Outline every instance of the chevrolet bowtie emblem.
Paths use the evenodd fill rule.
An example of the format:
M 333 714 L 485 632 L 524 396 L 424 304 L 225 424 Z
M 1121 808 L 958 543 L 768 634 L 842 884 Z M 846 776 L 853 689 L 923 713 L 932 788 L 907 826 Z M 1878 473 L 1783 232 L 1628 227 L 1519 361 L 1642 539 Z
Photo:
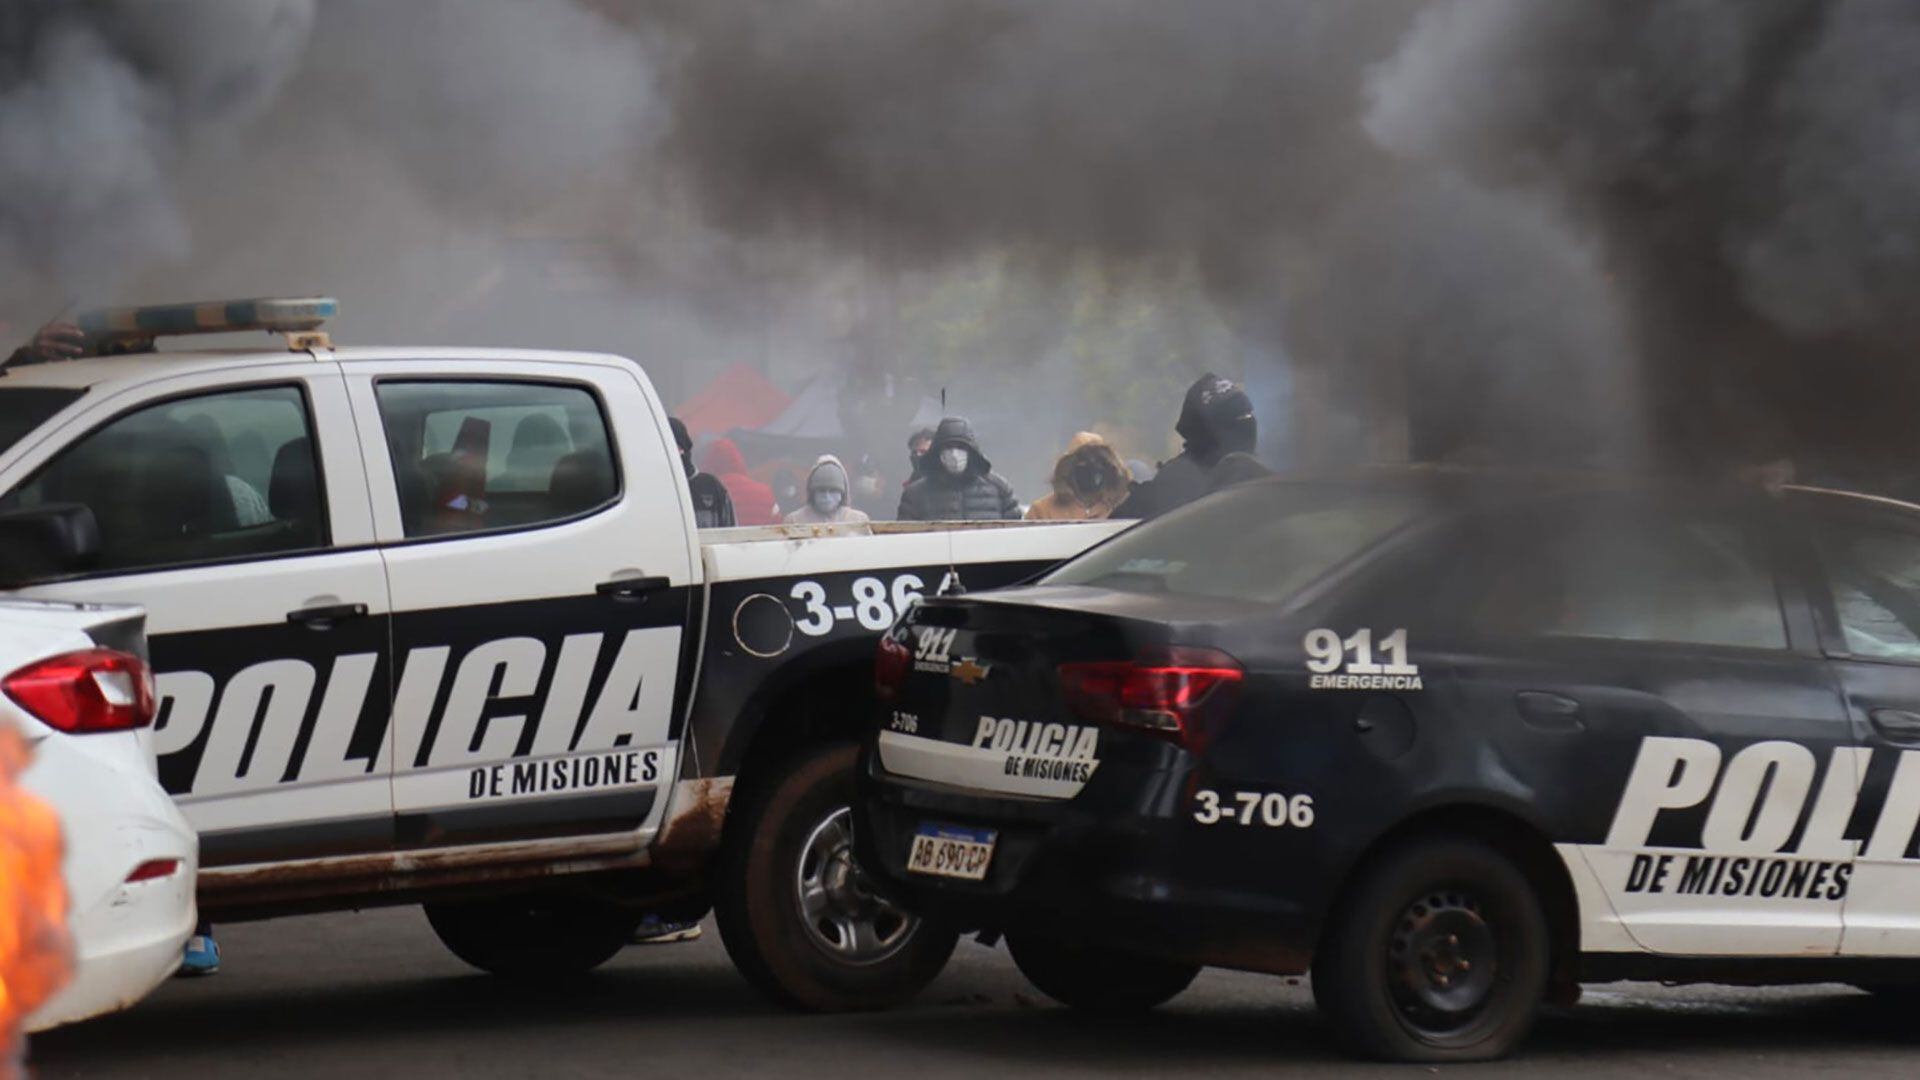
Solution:
M 990 669 L 990 665 L 984 665 L 977 662 L 972 658 L 963 658 L 951 666 L 950 674 L 964 684 L 971 686 L 985 678 Z

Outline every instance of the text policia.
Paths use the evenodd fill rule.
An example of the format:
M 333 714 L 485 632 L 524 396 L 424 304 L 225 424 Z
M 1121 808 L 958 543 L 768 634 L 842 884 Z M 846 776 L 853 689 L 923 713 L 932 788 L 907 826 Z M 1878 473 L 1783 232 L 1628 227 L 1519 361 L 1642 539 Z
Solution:
M 1642 741 L 1604 846 L 1617 853 L 1637 849 L 1623 889 L 1631 893 L 1838 901 L 1847 895 L 1856 854 L 1875 861 L 1906 858 L 1920 815 L 1920 752 L 1901 751 L 1884 802 L 1872 812 L 1872 827 L 1864 844 L 1845 835 L 1860 803 L 1859 777 L 1866 775 L 1874 750 L 1862 746 L 1833 747 L 1819 784 L 1820 764 L 1812 750 L 1795 742 L 1777 740 L 1752 743 L 1727 757 L 1720 746 L 1705 739 L 1651 736 Z M 1696 810 L 1707 803 L 1695 843 L 1679 851 L 1646 848 L 1662 814 Z

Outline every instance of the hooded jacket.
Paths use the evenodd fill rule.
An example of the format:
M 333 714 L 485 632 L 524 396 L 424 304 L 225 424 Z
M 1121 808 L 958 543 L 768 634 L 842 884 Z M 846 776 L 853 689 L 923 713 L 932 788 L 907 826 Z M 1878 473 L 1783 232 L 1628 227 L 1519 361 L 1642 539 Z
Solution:
M 900 520 L 928 521 L 1018 519 L 1022 515 L 1010 483 L 991 471 L 991 464 L 980 451 L 978 440 L 966 418 L 950 417 L 940 421 L 924 470 L 903 489 L 898 515 Z M 940 452 L 953 446 L 968 450 L 968 467 L 958 476 L 948 473 L 939 460 Z
M 1075 435 L 1066 451 L 1057 459 L 1052 476 L 1052 492 L 1034 501 L 1025 515 L 1028 520 L 1094 520 L 1107 518 L 1129 495 L 1130 471 L 1112 447 L 1097 433 L 1082 432 Z M 1093 492 L 1079 492 L 1072 481 L 1075 466 L 1083 462 L 1105 466 L 1108 481 Z
M 733 505 L 736 522 L 740 525 L 762 525 L 778 523 L 777 506 L 771 487 L 748 475 L 744 459 L 735 442 L 721 437 L 707 447 L 703 456 L 703 471 L 716 475 L 725 487 Z
M 1118 518 L 1152 518 L 1206 495 L 1214 486 L 1214 469 L 1228 456 L 1251 459 L 1258 435 L 1251 401 L 1243 389 L 1231 381 L 1209 373 L 1199 378 L 1187 391 L 1175 430 L 1184 438 L 1184 452 L 1162 465 L 1151 481 L 1133 485 L 1131 494 L 1111 515 Z M 1246 461 L 1235 472 L 1245 472 Z
M 820 457 L 808 475 L 803 506 L 784 517 L 787 524 L 859 524 L 868 522 L 869 516 L 864 512 L 852 507 L 849 480 L 845 467 L 837 457 L 830 454 Z M 812 493 L 819 490 L 837 490 L 841 495 L 841 505 L 830 514 L 820 514 L 811 503 Z

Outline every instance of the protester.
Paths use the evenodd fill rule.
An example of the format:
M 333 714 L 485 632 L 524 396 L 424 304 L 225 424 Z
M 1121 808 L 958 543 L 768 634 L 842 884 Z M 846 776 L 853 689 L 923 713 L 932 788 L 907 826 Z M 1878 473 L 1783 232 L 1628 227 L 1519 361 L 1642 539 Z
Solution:
M 1183 452 L 1160 466 L 1152 480 L 1135 484 L 1130 495 L 1111 515 L 1117 518 L 1152 518 L 1207 494 L 1214 487 L 1214 471 L 1228 455 L 1253 455 L 1257 439 L 1257 428 L 1250 398 L 1239 385 L 1208 372 L 1188 389 L 1175 430 L 1184 440 Z M 1250 474 L 1246 462 L 1237 461 L 1232 473 L 1237 476 Z M 1255 458 L 1251 464 L 1265 471 Z
M 780 520 L 772 487 L 749 476 L 745 460 L 735 443 L 731 439 L 719 438 L 708 445 L 703 453 L 703 471 L 716 475 L 725 487 L 733 504 L 735 521 L 740 525 L 757 525 L 776 524 Z
M 849 478 L 845 467 L 837 457 L 829 454 L 821 457 L 810 472 L 807 483 L 807 504 L 785 516 L 787 524 L 862 524 L 868 522 L 870 516 L 851 505 Z
M 1065 452 L 1057 459 L 1052 476 L 1052 491 L 1033 502 L 1025 515 L 1028 520 L 1093 520 L 1107 518 L 1129 494 L 1131 474 L 1114 449 L 1097 433 L 1081 432 L 1074 436 Z
M 907 442 L 909 453 L 909 469 L 906 480 L 901 485 L 902 491 L 922 475 L 934 439 L 935 431 L 929 427 L 916 430 L 910 435 Z
M 929 521 L 1019 519 L 1020 507 L 1009 482 L 991 471 L 991 464 L 982 452 L 969 422 L 962 417 L 943 418 L 936 430 L 919 476 L 910 482 L 902 494 L 898 514 L 900 520 Z
M 688 482 L 698 528 L 730 527 L 736 524 L 734 508 L 728 491 L 719 478 L 709 473 L 697 471 L 691 457 L 692 441 L 690 433 L 683 422 L 677 417 L 670 417 L 670 424 Z

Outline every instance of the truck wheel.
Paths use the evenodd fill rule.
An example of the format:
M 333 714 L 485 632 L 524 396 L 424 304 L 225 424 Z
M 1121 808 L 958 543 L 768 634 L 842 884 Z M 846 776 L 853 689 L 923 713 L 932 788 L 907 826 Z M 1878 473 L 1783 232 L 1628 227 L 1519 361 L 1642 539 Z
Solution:
M 608 960 L 628 943 L 643 913 L 572 896 L 531 894 L 498 899 L 427 903 L 422 906 L 435 933 L 453 954 L 472 966 L 502 977 L 551 978 L 584 974 Z
M 1536 893 L 1523 872 L 1499 852 L 1474 840 L 1438 835 L 1391 850 L 1364 866 L 1335 907 L 1337 914 L 1316 951 L 1312 973 L 1315 1002 L 1349 1052 L 1380 1060 L 1418 1062 L 1482 1061 L 1503 1057 L 1529 1030 L 1545 990 L 1551 961 L 1548 926 Z
M 920 921 L 872 893 L 852 859 L 850 821 L 856 748 L 843 744 L 820 748 L 795 759 L 778 780 L 762 788 L 735 809 L 721 853 L 714 914 L 724 945 L 736 966 L 758 989 L 784 1004 L 815 1011 L 850 1011 L 890 1007 L 910 999 L 938 975 L 957 943 L 956 933 Z
M 1109 950 L 1064 945 L 1035 935 L 1009 935 L 1007 945 L 1020 972 L 1037 988 L 1050 997 L 1077 1010 L 1103 1014 L 1141 1013 L 1171 1000 L 1191 984 L 1200 970 L 1198 966 L 1135 956 Z

